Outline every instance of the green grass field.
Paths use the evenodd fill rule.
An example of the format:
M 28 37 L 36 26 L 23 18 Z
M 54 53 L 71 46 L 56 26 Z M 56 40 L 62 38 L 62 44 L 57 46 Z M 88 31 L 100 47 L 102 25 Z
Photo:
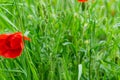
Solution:
M 120 80 L 120 0 L 89 0 L 85 4 L 80 3 L 76 0 L 0 0 L 0 34 L 7 33 L 13 33 L 19 31 L 31 38 L 31 41 L 25 41 L 25 47 L 23 51 L 22 55 L 14 59 L 8 59 L 0 56 L 0 80 L 78 80 L 78 65 L 82 63 L 82 70 L 79 71 L 83 73 L 82 74 L 79 80 Z

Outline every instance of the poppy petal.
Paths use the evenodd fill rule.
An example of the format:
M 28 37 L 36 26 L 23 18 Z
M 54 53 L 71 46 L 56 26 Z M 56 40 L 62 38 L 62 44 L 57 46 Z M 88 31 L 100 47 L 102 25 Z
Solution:
M 6 39 L 9 35 L 10 34 L 1 34 L 0 37 L 0 41 L 2 39 Z
M 5 53 L 0 56 L 2 56 L 6 58 L 15 58 L 19 56 L 20 56 L 20 55 L 22 51 L 22 49 L 17 49 L 19 50 L 9 50 L 5 52 Z
M 78 0 L 78 2 L 85 2 L 89 0 L 87 0 Z
M 15 58 L 21 55 L 22 51 L 24 47 L 24 43 L 23 40 L 29 40 L 31 39 L 25 36 L 23 36 L 21 32 L 15 32 L 17 33 L 9 34 L 1 34 L 0 37 L 0 56 L 2 56 L 6 58 Z
M 25 36 L 23 36 L 23 39 L 26 40 L 30 41 L 30 38 L 29 38 Z

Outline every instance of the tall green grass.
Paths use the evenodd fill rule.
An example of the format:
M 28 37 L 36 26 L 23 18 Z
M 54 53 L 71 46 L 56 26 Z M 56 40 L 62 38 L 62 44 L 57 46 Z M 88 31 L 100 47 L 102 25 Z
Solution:
M 19 31 L 31 38 L 31 42 L 25 42 L 25 47 L 23 52 L 21 56 L 15 59 L 7 59 L 0 56 L 0 80 L 78 80 L 78 65 L 82 63 L 82 71 L 81 80 L 120 80 L 120 14 L 120 5 L 119 0 L 93 0 L 95 1 L 89 0 L 85 5 L 85 10 L 82 9 L 82 4 L 77 2 L 77 0 L 8 0 L 0 0 L 0 34 L 5 33 L 11 33 Z

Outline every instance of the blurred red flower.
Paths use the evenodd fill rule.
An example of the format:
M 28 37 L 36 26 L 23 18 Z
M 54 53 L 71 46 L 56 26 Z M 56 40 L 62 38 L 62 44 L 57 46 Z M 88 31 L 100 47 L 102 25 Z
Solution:
M 21 55 L 22 51 L 24 47 L 24 43 L 23 40 L 30 40 L 28 37 L 24 36 L 23 36 L 21 32 L 15 32 L 17 33 L 9 34 L 1 34 L 0 37 L 0 56 L 2 56 L 6 58 L 15 58 Z
M 89 0 L 87 0 L 78 0 L 78 2 L 85 2 Z

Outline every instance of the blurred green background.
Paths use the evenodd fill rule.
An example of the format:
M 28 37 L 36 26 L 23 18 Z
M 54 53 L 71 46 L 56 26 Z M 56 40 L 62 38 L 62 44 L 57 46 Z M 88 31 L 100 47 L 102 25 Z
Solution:
M 30 42 L 25 41 L 25 47 L 23 52 L 21 56 L 15 59 L 7 59 L 0 56 L 0 80 L 78 80 L 78 65 L 82 63 L 82 71 L 81 80 L 120 80 L 120 0 L 89 0 L 85 3 L 80 3 L 76 0 L 0 0 L 0 34 L 5 33 L 11 33 L 19 31 L 31 38 Z

